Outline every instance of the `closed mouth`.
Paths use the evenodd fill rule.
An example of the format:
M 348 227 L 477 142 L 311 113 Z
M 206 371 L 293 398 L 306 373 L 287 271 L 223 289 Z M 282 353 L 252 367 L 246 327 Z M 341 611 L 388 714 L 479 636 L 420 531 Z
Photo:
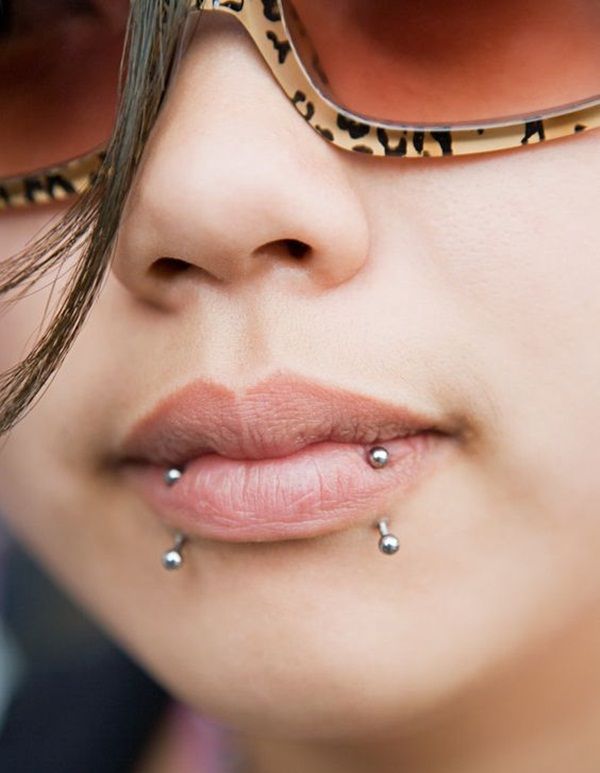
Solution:
M 450 445 L 441 441 L 451 436 L 450 428 L 441 422 L 402 407 L 285 374 L 277 374 L 246 391 L 242 399 L 221 385 L 203 381 L 193 383 L 165 399 L 135 424 L 120 448 L 120 465 L 135 488 L 166 524 L 197 536 L 233 541 L 264 541 L 310 537 L 334 531 L 361 520 L 373 518 L 397 496 L 404 496 L 440 456 L 437 452 Z M 372 469 L 366 456 L 370 447 L 384 443 L 390 454 L 390 462 L 383 469 Z M 184 472 L 173 486 L 165 484 L 165 470 L 176 466 Z

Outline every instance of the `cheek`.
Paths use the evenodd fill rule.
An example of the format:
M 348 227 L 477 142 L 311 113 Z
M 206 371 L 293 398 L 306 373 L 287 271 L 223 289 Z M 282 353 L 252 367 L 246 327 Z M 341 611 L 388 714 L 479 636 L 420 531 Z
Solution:
M 65 490 L 65 481 L 54 461 L 60 454 L 61 444 L 64 440 L 64 423 L 68 422 L 65 412 L 53 410 L 51 394 L 57 389 L 48 382 L 50 399 L 46 395 L 45 388 L 33 401 L 31 411 L 26 410 L 23 417 L 6 437 L 0 438 L 0 511 L 3 519 L 9 521 L 17 532 L 44 535 L 44 524 L 52 521 L 53 504 L 59 502 L 61 489 Z M 55 313 L 61 292 L 79 255 L 74 253 L 57 266 L 51 269 L 20 297 L 21 287 L 4 302 L 0 298 L 0 374 L 4 374 L 19 365 L 39 341 Z M 4 261 L 8 263 L 20 254 L 27 255 L 27 249 L 46 233 L 66 212 L 68 205 L 64 203 L 0 213 L 0 263 Z M 63 392 L 67 401 L 73 390 L 61 384 L 60 378 L 55 377 L 59 392 Z
M 600 350 L 596 341 L 600 322 L 600 250 L 598 246 L 598 212 L 600 208 L 600 137 L 592 133 L 526 149 L 465 160 L 453 159 L 423 166 L 418 162 L 382 169 L 365 189 L 375 240 L 371 250 L 382 257 L 380 264 L 380 309 L 389 303 L 421 311 L 418 320 L 420 340 L 428 341 L 427 350 L 447 357 L 462 395 L 470 394 L 485 407 L 487 450 L 477 459 L 478 473 L 488 476 L 491 487 L 535 495 L 535 507 L 563 530 L 573 530 L 573 515 L 580 504 L 579 541 L 600 537 L 598 463 L 596 428 L 600 422 Z
M 436 307 L 423 314 L 425 325 L 438 324 L 440 311 L 452 315 L 462 335 L 453 335 L 454 348 L 468 342 L 484 350 L 498 347 L 496 365 L 517 368 L 524 373 L 559 371 L 568 365 L 583 373 L 600 368 L 599 351 L 593 334 L 600 322 L 600 257 L 598 215 L 600 208 L 600 135 L 592 133 L 582 136 L 480 158 L 440 160 L 440 164 L 400 166 L 381 171 L 380 185 L 364 186 L 370 196 L 371 231 L 377 238 L 372 251 L 384 255 L 380 270 L 393 280 L 381 285 L 381 291 L 391 297 L 417 278 Z M 496 367 L 495 379 L 502 375 Z

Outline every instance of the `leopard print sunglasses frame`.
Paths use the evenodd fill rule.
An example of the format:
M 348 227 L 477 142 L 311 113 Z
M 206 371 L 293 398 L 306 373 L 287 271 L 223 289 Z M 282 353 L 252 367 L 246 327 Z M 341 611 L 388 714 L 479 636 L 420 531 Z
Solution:
M 517 121 L 487 122 L 476 124 L 410 126 L 371 120 L 340 107 L 323 94 L 307 73 L 291 41 L 280 0 L 190 0 L 190 11 L 221 12 L 235 16 L 248 32 L 277 81 L 293 105 L 309 126 L 328 142 L 347 151 L 377 156 L 417 158 L 485 153 L 518 147 L 567 136 L 600 126 L 600 100 L 598 96 L 537 114 L 530 114 Z M 84 192 L 92 183 L 104 157 L 102 148 L 56 166 L 25 175 L 0 180 L 0 208 L 26 206 L 64 199 Z

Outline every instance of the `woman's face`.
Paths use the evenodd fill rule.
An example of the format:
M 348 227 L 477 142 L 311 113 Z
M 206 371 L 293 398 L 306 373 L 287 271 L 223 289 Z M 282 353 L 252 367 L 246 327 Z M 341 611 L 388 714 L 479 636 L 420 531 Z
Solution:
M 463 158 L 377 159 L 334 149 L 306 126 L 277 87 L 244 31 L 228 19 L 201 25 L 151 138 L 124 214 L 107 282 L 77 341 L 39 401 L 8 437 L 0 454 L 0 508 L 11 529 L 107 630 L 176 695 L 193 706 L 244 729 L 313 738 L 372 733 L 487 682 L 508 662 L 518 662 L 534 644 L 569 626 L 600 601 L 600 489 L 595 444 L 600 415 L 600 293 L 597 214 L 600 208 L 600 134 L 593 132 L 519 150 Z M 440 461 L 405 494 L 391 497 L 385 514 L 402 547 L 392 558 L 380 554 L 369 500 L 351 525 L 314 538 L 254 542 L 196 538 L 186 546 L 185 564 L 179 572 L 166 573 L 159 560 L 173 533 L 112 463 L 129 430 L 164 397 L 198 378 L 219 384 L 241 399 L 254 385 L 283 371 L 435 416 L 457 429 Z M 51 291 L 47 283 L 3 314 L 0 366 L 5 371 L 31 347 Z M 5 257 L 15 253 L 62 209 L 58 206 L 1 215 L 0 240 Z M 302 258 L 291 256 L 288 239 L 311 248 Z M 190 264 L 184 272 L 160 260 L 167 256 Z

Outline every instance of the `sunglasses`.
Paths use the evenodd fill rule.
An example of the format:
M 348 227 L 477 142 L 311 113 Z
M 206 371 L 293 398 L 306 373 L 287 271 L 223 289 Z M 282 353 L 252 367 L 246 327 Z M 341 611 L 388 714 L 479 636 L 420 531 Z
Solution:
M 303 119 L 323 140 L 346 151 L 377 156 L 417 158 L 485 153 L 524 146 L 580 133 L 600 124 L 600 0 L 305 0 L 183 0 L 190 3 L 190 13 L 226 13 L 236 18 L 249 34 L 284 93 Z M 119 72 L 130 0 L 0 0 L 0 208 L 43 203 L 82 193 L 90 186 L 102 160 L 116 115 Z

